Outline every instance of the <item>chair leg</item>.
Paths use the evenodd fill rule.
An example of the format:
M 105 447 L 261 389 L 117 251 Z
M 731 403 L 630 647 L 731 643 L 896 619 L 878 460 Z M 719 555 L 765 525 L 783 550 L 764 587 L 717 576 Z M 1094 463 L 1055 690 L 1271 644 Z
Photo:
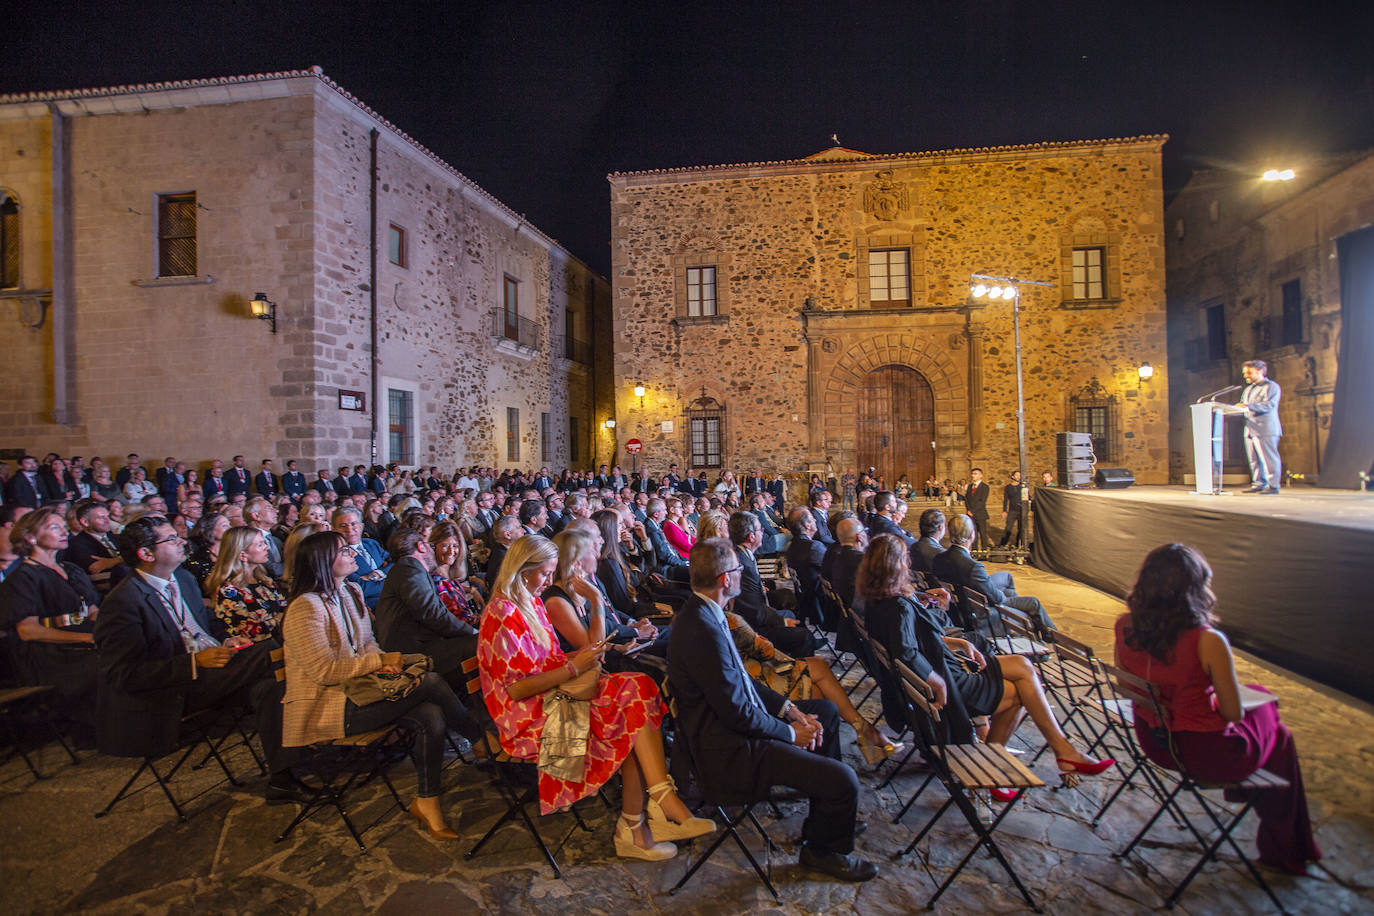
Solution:
M 891 822 L 894 824 L 899 823 L 906 814 L 917 799 L 924 791 L 935 777 L 935 773 L 931 772 L 905 803 Z
M 98 818 L 106 817 L 119 801 L 124 798 L 128 790 L 150 764 L 149 759 L 145 757 L 139 767 L 104 809 L 96 813 L 93 817 Z
M 927 909 L 933 909 L 939 898 L 953 882 L 980 847 L 986 848 L 999 862 L 1031 909 L 1038 914 L 1042 911 L 1007 860 L 992 836 L 993 832 L 1010 810 L 1025 793 L 1023 788 L 1001 811 L 990 826 L 985 828 L 964 791 L 957 791 L 954 800 L 979 838 L 927 903 Z

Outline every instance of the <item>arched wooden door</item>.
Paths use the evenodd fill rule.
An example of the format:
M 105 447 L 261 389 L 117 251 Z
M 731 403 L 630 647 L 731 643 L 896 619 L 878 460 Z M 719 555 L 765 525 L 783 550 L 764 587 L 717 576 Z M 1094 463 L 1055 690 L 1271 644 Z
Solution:
M 919 489 L 934 472 L 934 407 L 931 387 L 922 374 L 907 366 L 887 365 L 870 372 L 859 387 L 857 419 L 857 457 L 860 471 L 874 466 L 886 487 L 892 488 L 903 473 L 908 476 L 913 486 Z

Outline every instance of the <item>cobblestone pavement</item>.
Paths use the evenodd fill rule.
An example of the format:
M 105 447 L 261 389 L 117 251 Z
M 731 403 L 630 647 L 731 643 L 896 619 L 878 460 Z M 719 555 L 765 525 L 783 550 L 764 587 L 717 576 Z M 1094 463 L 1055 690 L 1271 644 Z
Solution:
M 666 893 L 686 868 L 684 856 L 666 864 L 630 863 L 611 854 L 612 815 L 592 801 L 589 832 L 575 831 L 560 856 L 566 877 L 555 881 L 521 829 L 507 826 L 473 861 L 463 857 L 500 812 L 481 772 L 458 763 L 448 771 L 443 802 L 461 841 L 438 843 L 419 833 L 405 814 L 388 808 L 385 789 L 369 786 L 355 810 L 360 822 L 385 815 L 365 837 L 370 851 L 360 855 L 333 814 L 321 812 L 284 843 L 273 842 L 296 809 L 264 805 L 258 777 L 238 789 L 216 784 L 207 770 L 177 778 L 182 794 L 202 790 L 188 824 L 177 824 L 156 788 L 138 794 L 101 821 L 91 818 L 132 771 L 130 763 L 89 754 L 74 768 L 51 746 L 39 754 L 51 778 L 35 782 L 17 758 L 0 767 L 0 819 L 10 835 L 0 872 L 6 913 L 494 913 L 759 912 L 880 914 L 918 911 L 970 845 L 970 831 L 952 811 L 909 857 L 892 860 L 945 797 L 939 786 L 929 787 L 900 825 L 889 821 L 922 777 L 901 774 L 884 790 L 866 770 L 846 726 L 846 757 L 862 774 L 861 814 L 871 826 L 859 839 L 859 852 L 881 864 L 880 878 L 859 886 L 815 880 L 795 866 L 804 802 L 780 802 L 782 820 L 762 820 L 779 847 L 770 858 L 783 904 L 774 904 L 736 850 L 723 847 L 679 896 Z M 1114 771 L 1071 790 L 1034 790 L 998 828 L 1002 849 L 1049 913 L 1123 914 L 1163 910 L 1163 893 L 1191 864 L 1182 829 L 1157 826 L 1141 852 L 1122 862 L 1111 855 L 1139 828 L 1150 809 L 1142 793 L 1130 790 L 1096 829 L 1091 815 L 1120 777 Z M 1264 682 L 1277 692 L 1301 750 L 1308 792 L 1325 859 L 1301 878 L 1265 873 L 1289 912 L 1297 913 L 1374 913 L 1374 716 L 1370 708 L 1250 659 L 1241 660 L 1242 680 Z M 1109 654 L 1118 600 L 1028 567 L 1012 567 L 1022 593 L 1039 595 L 1064 630 Z M 1273 912 L 1268 899 L 1225 857 L 1204 869 L 1175 911 L 1187 914 Z M 991 857 L 979 854 L 939 902 L 941 912 L 989 914 L 1028 910 Z M 560 837 L 572 821 L 561 814 L 539 820 L 547 836 Z M 393 771 L 407 801 L 415 779 L 404 762 Z M 1039 748 L 1035 731 L 1026 724 L 1012 746 Z M 241 749 L 229 761 L 240 774 L 248 774 L 252 763 Z M 1032 768 L 1050 782 L 1054 763 L 1044 756 Z M 1253 819 L 1236 834 L 1253 853 Z M 764 852 L 760 839 L 745 833 L 756 854 Z M 876 714 L 876 696 L 864 709 Z

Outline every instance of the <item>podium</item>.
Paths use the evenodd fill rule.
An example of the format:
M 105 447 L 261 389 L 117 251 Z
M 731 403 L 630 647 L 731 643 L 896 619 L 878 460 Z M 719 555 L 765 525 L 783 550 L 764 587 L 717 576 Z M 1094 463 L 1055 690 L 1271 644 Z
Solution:
M 1222 482 L 1224 447 L 1224 420 L 1227 415 L 1244 415 L 1248 411 L 1244 405 L 1230 404 L 1210 400 L 1190 405 L 1196 489 L 1192 493 L 1216 496 L 1222 492 Z

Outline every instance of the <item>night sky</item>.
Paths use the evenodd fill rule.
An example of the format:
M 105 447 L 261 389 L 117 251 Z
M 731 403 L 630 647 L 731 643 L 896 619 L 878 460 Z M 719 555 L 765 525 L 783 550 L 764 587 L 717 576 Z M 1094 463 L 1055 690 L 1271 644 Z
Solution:
M 1220 2 L 1095 3 L 994 0 L 890 3 L 595 3 L 257 3 L 239 2 L 43 3 L 10 1 L 0 42 L 0 93 L 118 85 L 322 66 L 324 72 L 603 273 L 609 268 L 608 171 L 803 157 L 828 146 L 833 132 L 846 147 L 877 153 L 1166 133 L 1166 194 L 1182 185 L 1194 167 L 1284 162 L 1306 151 L 1337 151 L 1374 146 L 1374 3 Z

